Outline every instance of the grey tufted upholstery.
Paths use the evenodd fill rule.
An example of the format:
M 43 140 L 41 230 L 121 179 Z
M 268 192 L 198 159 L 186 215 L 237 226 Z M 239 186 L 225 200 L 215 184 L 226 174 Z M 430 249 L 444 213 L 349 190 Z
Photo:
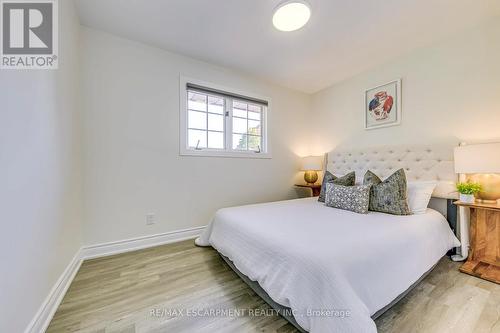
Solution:
M 383 179 L 389 176 L 398 169 L 404 168 L 408 181 L 436 180 L 438 184 L 433 194 L 433 197 L 449 199 L 454 199 L 457 195 L 455 192 L 455 183 L 457 180 L 457 175 L 454 171 L 453 152 L 453 146 L 428 146 L 417 145 L 413 146 L 393 146 L 373 147 L 364 149 L 344 150 L 335 150 L 327 154 L 327 170 L 336 175 L 343 175 L 351 171 L 355 171 L 357 183 L 361 182 L 366 171 L 370 170 Z

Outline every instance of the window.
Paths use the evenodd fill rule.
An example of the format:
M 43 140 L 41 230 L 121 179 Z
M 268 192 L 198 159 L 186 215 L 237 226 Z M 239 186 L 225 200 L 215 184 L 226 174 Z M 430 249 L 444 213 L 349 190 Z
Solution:
M 194 91 L 188 91 L 188 148 L 202 149 L 206 148 L 213 149 L 224 149 L 224 135 L 225 123 L 224 119 L 225 111 L 225 99 L 219 96 L 215 96 Z
M 181 155 L 221 156 L 240 157 L 269 158 L 266 124 L 268 107 L 268 102 L 263 99 L 252 97 L 246 94 L 232 93 L 225 89 L 211 85 L 195 83 L 191 80 L 181 79 Z

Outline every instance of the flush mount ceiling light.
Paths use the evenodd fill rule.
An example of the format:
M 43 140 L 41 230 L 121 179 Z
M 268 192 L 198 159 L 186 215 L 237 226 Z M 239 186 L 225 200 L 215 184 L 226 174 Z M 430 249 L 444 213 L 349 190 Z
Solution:
M 308 21 L 310 17 L 311 13 L 310 7 L 305 1 L 295 0 L 288 0 L 279 4 L 276 8 L 274 12 L 273 19 L 273 24 L 276 29 L 287 32 L 297 30 L 303 27 Z

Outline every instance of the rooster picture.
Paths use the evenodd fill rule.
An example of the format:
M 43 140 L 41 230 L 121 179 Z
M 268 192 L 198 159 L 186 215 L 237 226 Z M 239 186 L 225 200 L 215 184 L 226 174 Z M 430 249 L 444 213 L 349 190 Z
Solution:
M 386 91 L 380 91 L 375 94 L 373 99 L 369 102 L 369 111 L 372 116 L 376 121 L 380 121 L 384 120 L 388 118 L 394 104 L 394 100 L 392 96 L 388 95 Z

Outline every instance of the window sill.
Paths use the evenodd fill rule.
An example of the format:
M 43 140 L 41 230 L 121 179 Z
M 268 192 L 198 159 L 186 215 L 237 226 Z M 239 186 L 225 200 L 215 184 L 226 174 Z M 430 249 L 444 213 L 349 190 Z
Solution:
M 231 151 L 232 152 L 224 151 L 218 151 L 200 150 L 184 149 L 180 151 L 180 156 L 189 156 L 212 157 L 238 158 L 262 159 L 271 159 L 272 155 L 269 152 L 265 153 L 241 152 Z

